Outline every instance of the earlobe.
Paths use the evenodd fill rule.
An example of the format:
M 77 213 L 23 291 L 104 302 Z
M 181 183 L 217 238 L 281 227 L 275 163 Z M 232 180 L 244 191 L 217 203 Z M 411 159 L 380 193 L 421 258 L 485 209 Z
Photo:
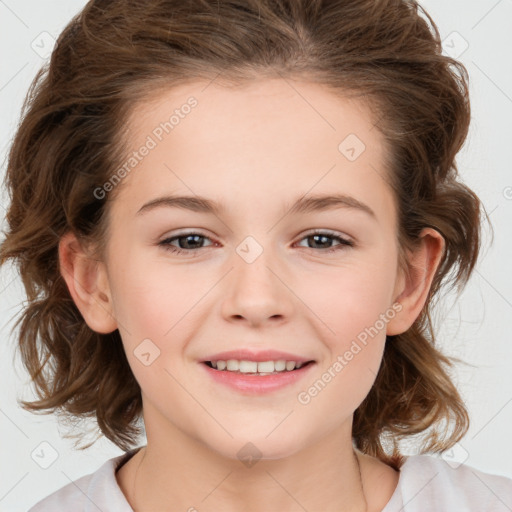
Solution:
M 434 277 L 444 252 L 445 242 L 441 234 L 432 228 L 424 228 L 420 234 L 421 241 L 414 253 L 409 256 L 409 273 L 402 273 L 397 277 L 398 291 L 395 301 L 401 303 L 401 311 L 387 323 L 386 335 L 396 335 L 405 332 L 414 322 L 420 314 L 425 303 Z
M 60 272 L 66 283 L 70 294 L 88 326 L 95 332 L 106 334 L 114 331 L 117 327 L 117 323 L 113 315 L 112 300 L 105 264 L 92 258 L 82 247 L 75 235 L 69 232 L 62 237 L 59 244 L 59 258 Z

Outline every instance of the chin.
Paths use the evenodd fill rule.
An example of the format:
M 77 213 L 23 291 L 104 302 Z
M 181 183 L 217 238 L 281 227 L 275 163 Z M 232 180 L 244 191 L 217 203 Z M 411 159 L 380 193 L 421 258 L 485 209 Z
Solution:
M 260 460 L 277 460 L 289 457 L 297 453 L 305 445 L 298 441 L 294 443 L 289 437 L 284 438 L 276 433 L 274 439 L 265 438 L 265 435 L 249 436 L 237 436 L 233 439 L 225 439 L 224 443 L 213 446 L 210 439 L 208 443 L 211 449 L 220 455 L 228 459 L 238 460 L 250 467 Z

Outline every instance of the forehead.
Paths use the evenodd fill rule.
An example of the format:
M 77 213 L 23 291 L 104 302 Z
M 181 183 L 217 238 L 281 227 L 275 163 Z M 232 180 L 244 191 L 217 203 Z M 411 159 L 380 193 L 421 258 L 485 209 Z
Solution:
M 338 142 L 351 132 L 364 142 L 374 147 L 381 143 L 379 130 L 374 130 L 378 117 L 363 100 L 345 97 L 342 92 L 335 92 L 320 84 L 302 81 L 298 82 L 287 79 L 260 79 L 238 85 L 219 85 L 214 81 L 209 83 L 202 81 L 190 82 L 165 90 L 160 87 L 133 106 L 132 113 L 128 121 L 130 140 L 141 139 L 150 133 L 161 143 L 163 138 L 175 140 L 188 137 L 191 131 L 204 143 L 213 140 L 217 143 L 236 140 L 247 142 L 248 135 L 256 142 L 266 142 L 273 135 L 279 134 L 282 150 L 305 150 L 320 139 L 326 139 L 320 150 L 328 144 L 336 148 Z M 299 147 L 294 143 L 303 140 L 312 142 L 303 148 Z
M 227 86 L 200 81 L 183 84 L 166 91 L 158 90 L 135 106 L 127 123 L 128 147 L 136 152 L 146 146 L 143 157 L 139 157 L 123 182 L 124 206 L 132 215 L 146 201 L 166 192 L 208 196 L 222 204 L 227 202 L 240 208 L 263 197 L 281 197 L 287 202 L 299 193 L 336 191 L 342 193 L 347 191 L 376 205 L 377 210 L 391 199 L 384 166 L 386 148 L 379 130 L 375 128 L 375 115 L 365 103 L 336 94 L 319 84 L 279 79 L 264 79 L 236 86 Z

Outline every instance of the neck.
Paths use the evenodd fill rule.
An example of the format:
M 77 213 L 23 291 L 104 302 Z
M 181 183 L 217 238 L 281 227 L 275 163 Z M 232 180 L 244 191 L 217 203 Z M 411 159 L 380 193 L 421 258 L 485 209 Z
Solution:
M 326 437 L 305 449 L 287 457 L 275 459 L 260 459 L 247 464 L 237 459 L 226 458 L 193 439 L 180 435 L 152 436 L 153 432 L 147 432 L 148 444 L 133 457 L 134 468 L 131 481 L 122 489 L 134 510 L 190 510 L 234 512 L 242 509 L 249 512 L 262 512 L 271 509 L 286 512 L 302 512 L 306 510 L 321 510 L 327 512 L 368 512 L 364 486 L 364 467 L 352 445 L 351 437 L 344 444 L 340 435 Z

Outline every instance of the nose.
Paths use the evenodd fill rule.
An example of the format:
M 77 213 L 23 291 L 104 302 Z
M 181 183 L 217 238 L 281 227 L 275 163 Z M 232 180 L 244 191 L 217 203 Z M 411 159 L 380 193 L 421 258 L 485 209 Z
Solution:
M 269 321 L 273 323 L 283 323 L 290 320 L 293 310 L 294 295 L 286 281 L 286 273 L 269 251 L 265 250 L 254 261 L 246 260 L 235 253 L 233 259 L 234 268 L 227 277 L 225 286 L 222 293 L 224 297 L 221 310 L 224 318 L 231 322 L 243 322 L 255 327 L 263 325 Z

